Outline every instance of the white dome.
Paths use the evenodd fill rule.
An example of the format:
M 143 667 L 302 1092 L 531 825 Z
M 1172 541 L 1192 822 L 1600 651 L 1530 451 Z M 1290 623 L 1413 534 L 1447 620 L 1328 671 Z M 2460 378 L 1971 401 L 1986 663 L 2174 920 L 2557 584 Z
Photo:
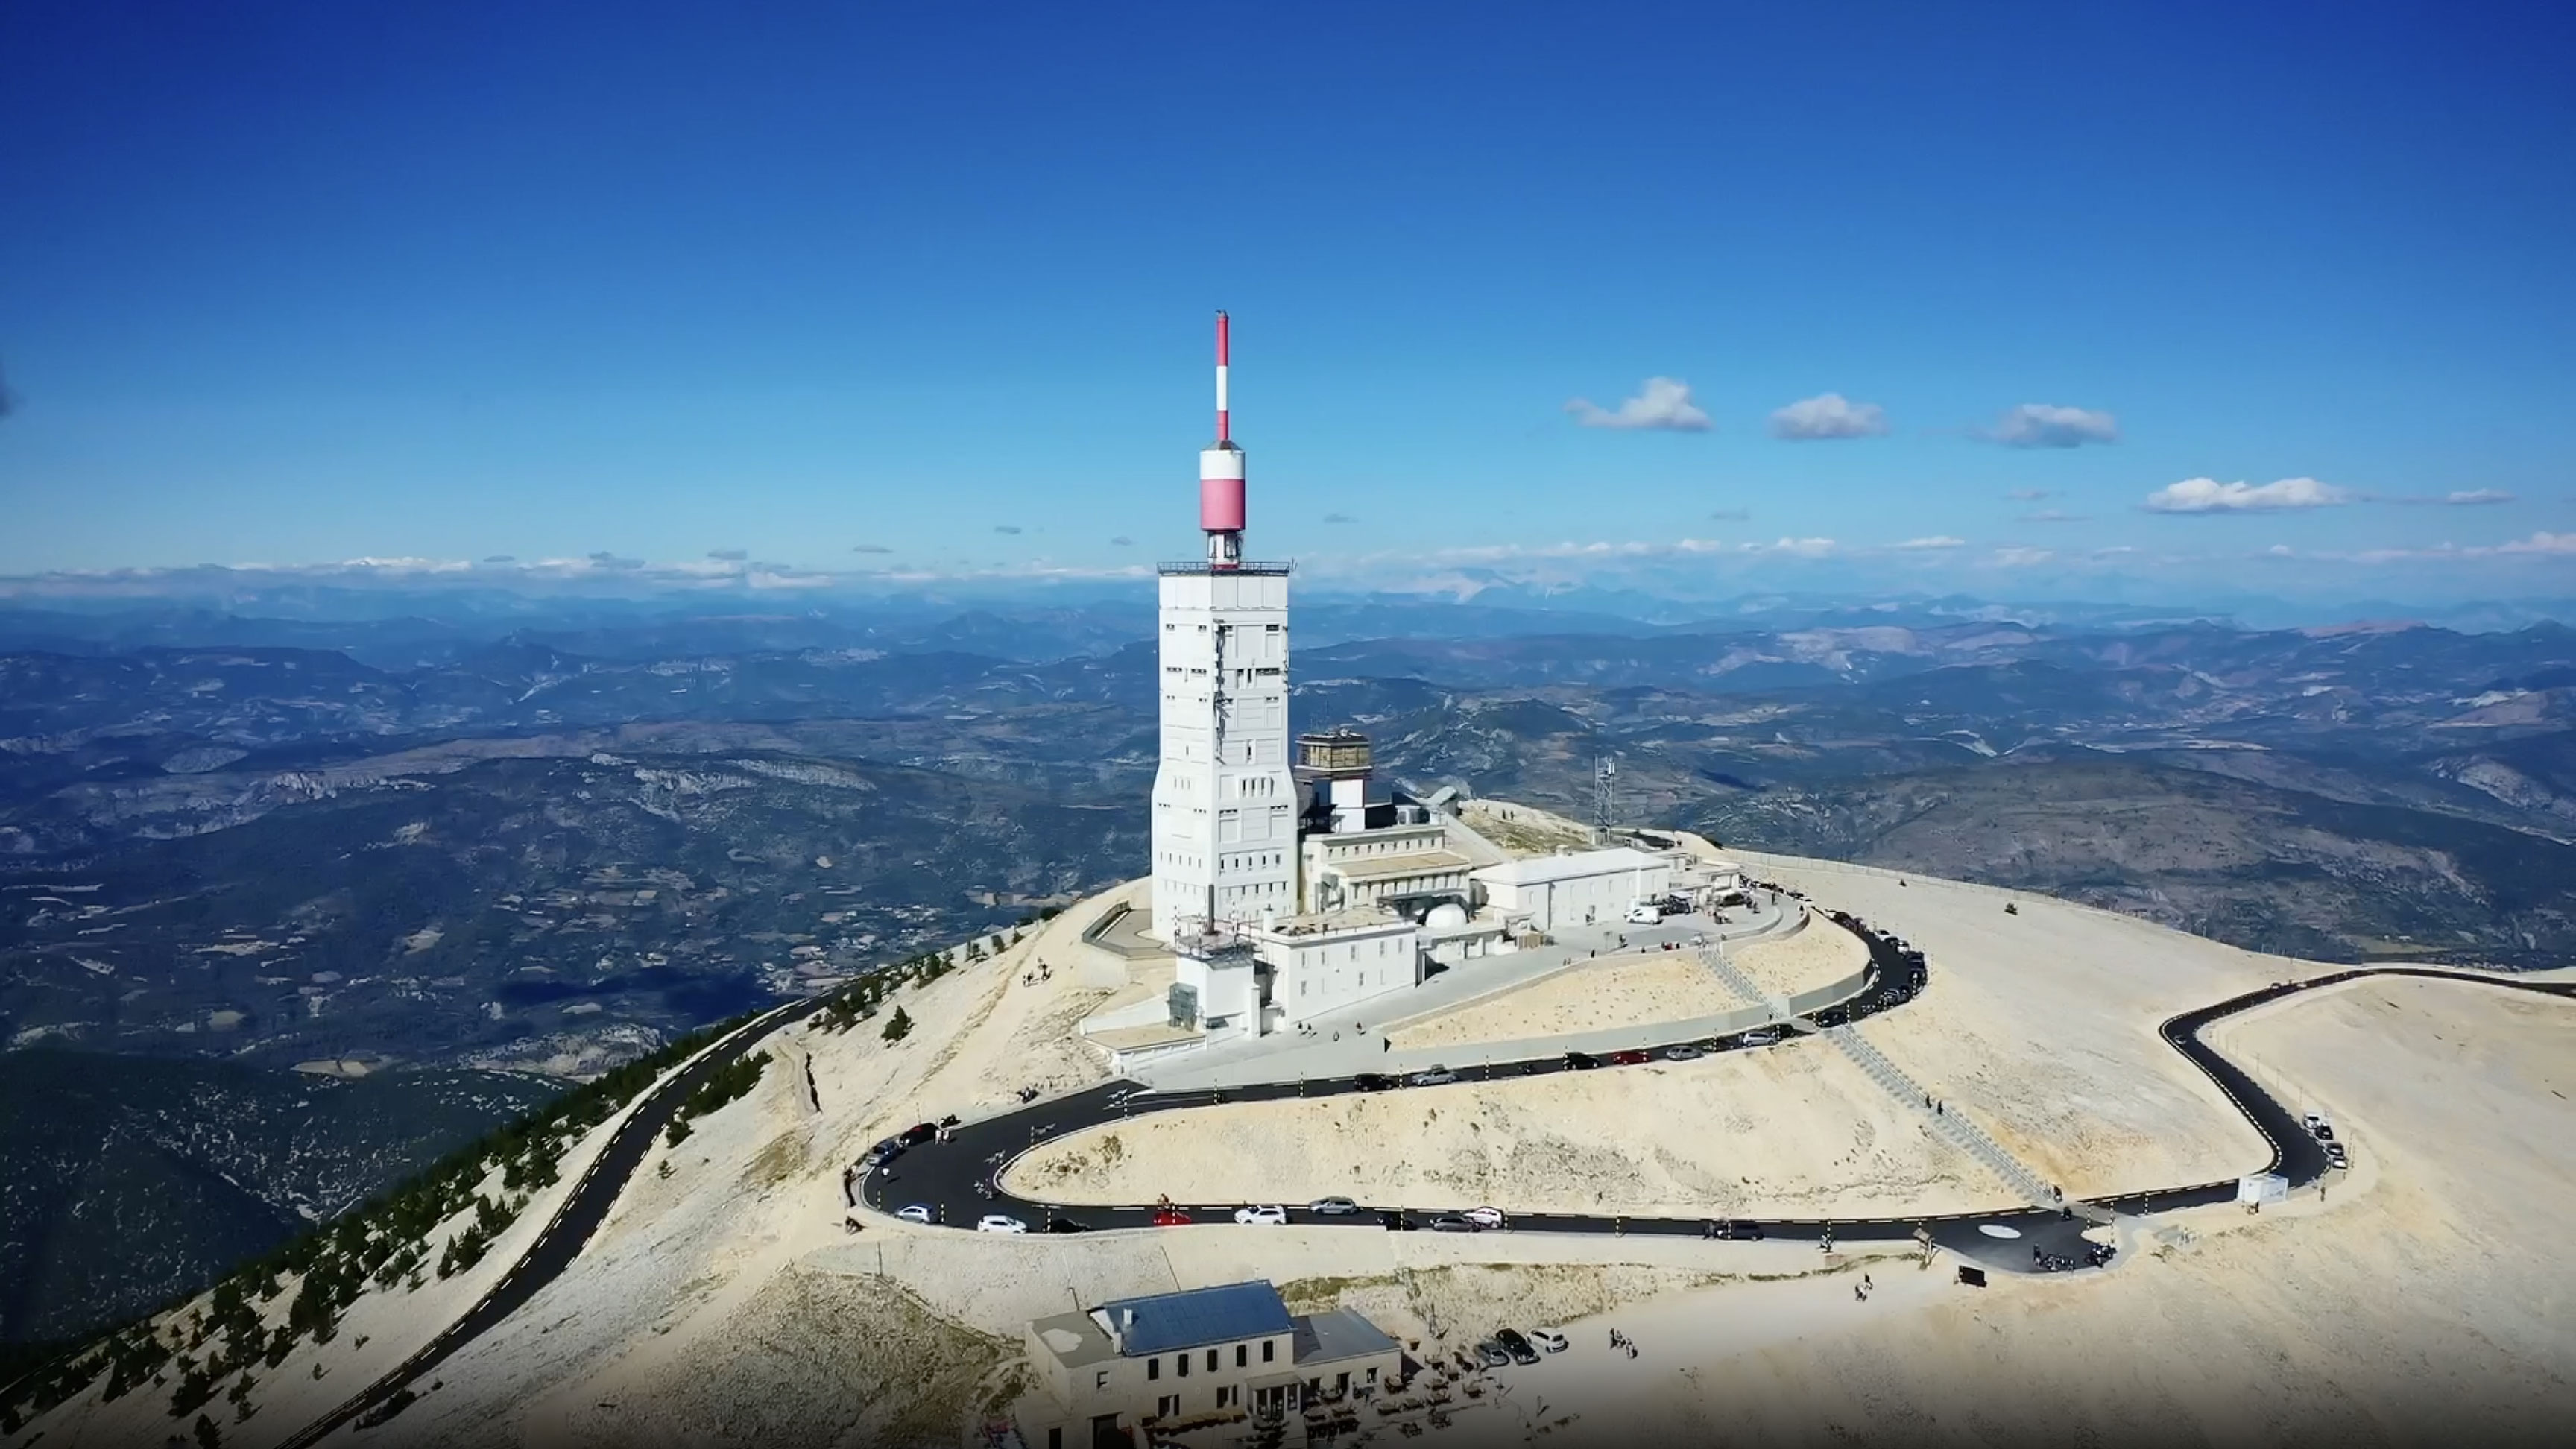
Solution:
M 1432 908 L 1424 922 L 1427 927 L 1435 929 L 1444 929 L 1462 926 L 1467 923 L 1468 916 L 1464 908 L 1455 903 L 1443 903 Z

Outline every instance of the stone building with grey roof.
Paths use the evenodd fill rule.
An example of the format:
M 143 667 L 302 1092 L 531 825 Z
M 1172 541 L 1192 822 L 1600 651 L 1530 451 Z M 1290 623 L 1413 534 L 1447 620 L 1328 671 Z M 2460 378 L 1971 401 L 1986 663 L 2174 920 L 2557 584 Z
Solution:
M 1029 1324 L 1027 1347 L 1041 1387 L 1021 1401 L 1016 1417 L 1027 1449 L 1129 1449 L 1152 1434 L 1214 1445 L 1253 1437 L 1265 1420 L 1283 1425 L 1287 1443 L 1303 1442 L 1302 1407 L 1367 1391 L 1399 1375 L 1400 1345 L 1358 1313 L 1346 1309 L 1292 1316 L 1270 1282 L 1253 1281 L 1111 1301 L 1089 1310 L 1037 1318 Z

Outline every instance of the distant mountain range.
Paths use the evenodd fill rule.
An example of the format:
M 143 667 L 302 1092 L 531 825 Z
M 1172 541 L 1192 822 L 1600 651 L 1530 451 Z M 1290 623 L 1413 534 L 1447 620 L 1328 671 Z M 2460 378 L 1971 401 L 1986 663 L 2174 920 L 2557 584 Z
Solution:
M 9 1240 L 28 1251 L 0 1263 L 8 1335 L 58 1332 L 87 1300 L 126 1304 L 163 1292 L 515 1106 L 517 1073 L 584 1076 L 741 1007 L 984 931 L 1142 871 L 1156 731 L 1152 648 L 1110 612 L 1038 615 L 967 611 L 867 623 L 831 617 L 511 619 L 500 632 L 401 618 L 341 622 L 0 614 L 0 639 L 50 627 L 57 647 L 0 649 L 0 1042 L 7 1043 Z M 2083 899 L 2247 946 L 2339 961 L 2407 957 L 2535 966 L 2576 958 L 2576 633 L 2552 622 L 2487 634 L 2379 624 L 2264 631 L 2127 614 L 2063 623 L 1959 600 L 1896 609 L 1803 607 L 1774 627 L 1731 627 L 1453 606 L 1300 605 L 1294 723 L 1367 729 L 1389 775 L 1590 814 L 1595 760 L 1618 758 L 1623 820 L 1691 825 L 1729 842 L 1866 861 Z M 207 1144 L 215 1115 L 347 1144 L 270 1155 L 333 1173 L 263 1177 Z M 160 1248 L 129 1259 L 79 1246 L 108 1199 L 187 1218 L 123 1224 Z M 352 1059 L 377 1073 L 353 1085 L 286 1074 L 294 1064 Z M 82 1167 L 81 1136 L 110 1146 Z

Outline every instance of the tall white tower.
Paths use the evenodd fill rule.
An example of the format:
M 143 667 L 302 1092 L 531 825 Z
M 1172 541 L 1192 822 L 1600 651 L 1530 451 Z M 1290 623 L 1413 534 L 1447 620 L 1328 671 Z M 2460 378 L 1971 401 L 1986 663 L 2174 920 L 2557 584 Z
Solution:
M 1288 564 L 1245 562 L 1240 545 L 1246 517 L 1243 452 L 1231 440 L 1228 401 L 1229 319 L 1217 316 L 1217 439 L 1201 456 L 1200 507 L 1205 559 L 1159 568 L 1160 762 L 1153 797 L 1154 932 L 1169 941 L 1226 921 L 1295 911 L 1295 792 L 1288 751 Z

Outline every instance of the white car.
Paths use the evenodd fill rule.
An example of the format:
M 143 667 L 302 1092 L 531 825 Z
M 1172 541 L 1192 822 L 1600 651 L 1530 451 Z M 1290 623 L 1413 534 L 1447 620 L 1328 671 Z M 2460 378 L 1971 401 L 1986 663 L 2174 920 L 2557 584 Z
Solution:
M 1030 1230 L 1024 1221 L 1010 1216 L 996 1214 L 983 1216 L 976 1225 L 976 1231 L 986 1233 L 1015 1234 L 1026 1234 Z
M 1279 1205 L 1256 1205 L 1237 1209 L 1232 1216 L 1237 1224 L 1252 1225 L 1285 1225 L 1290 1221 L 1286 1209 Z
M 1531 1342 L 1547 1353 L 1560 1353 L 1566 1350 L 1568 1343 L 1562 1332 L 1553 1328 L 1541 1328 L 1532 1331 L 1528 1336 Z
M 898 1209 L 894 1215 L 901 1220 L 923 1225 L 931 1225 L 934 1221 L 934 1213 L 932 1208 L 926 1204 L 914 1203 Z
M 1501 1209 L 1489 1206 L 1480 1206 L 1463 1211 L 1460 1215 L 1480 1228 L 1498 1229 L 1506 1226 L 1506 1216 Z

